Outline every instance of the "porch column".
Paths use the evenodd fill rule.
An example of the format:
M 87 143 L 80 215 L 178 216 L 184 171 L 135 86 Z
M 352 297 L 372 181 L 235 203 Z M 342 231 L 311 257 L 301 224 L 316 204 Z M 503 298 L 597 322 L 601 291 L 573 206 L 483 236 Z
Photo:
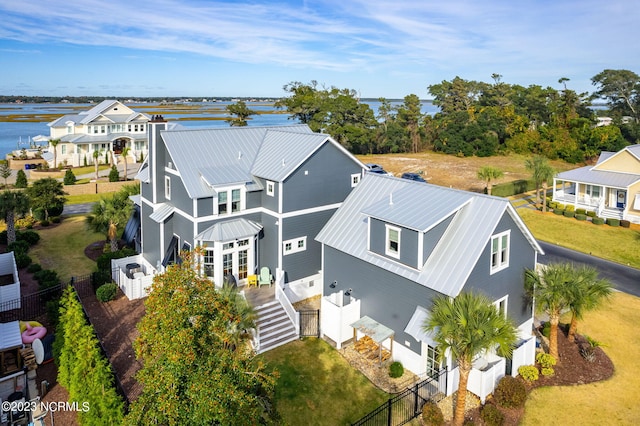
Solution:
M 556 188 L 557 180 L 554 176 L 553 182 L 552 195 L 552 200 L 555 201 L 556 199 Z
M 577 208 L 577 202 L 580 191 L 580 183 L 578 182 L 575 183 L 576 187 L 575 192 L 573 206 L 574 204 L 574 212 Z

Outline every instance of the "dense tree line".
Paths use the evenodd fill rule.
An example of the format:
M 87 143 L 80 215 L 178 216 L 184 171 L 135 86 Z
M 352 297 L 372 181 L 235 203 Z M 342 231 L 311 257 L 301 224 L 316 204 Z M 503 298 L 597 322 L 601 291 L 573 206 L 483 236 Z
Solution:
M 353 153 L 417 152 L 426 149 L 462 156 L 489 156 L 509 152 L 541 155 L 549 158 L 577 162 L 593 159 L 603 150 L 616 151 L 640 139 L 640 76 L 628 70 L 605 70 L 591 79 L 596 89 L 592 94 L 576 92 L 567 87 L 568 78 L 559 78 L 560 89 L 535 85 L 526 87 L 504 83 L 500 74 L 492 74 L 493 83 L 465 80 L 459 77 L 428 86 L 428 90 L 440 111 L 432 117 L 422 113 L 420 99 L 414 94 L 406 96 L 401 104 L 395 106 L 388 100 L 381 97 L 377 117 L 367 104 L 361 102 L 355 90 L 320 86 L 315 80 L 309 83 L 293 82 L 286 84 L 283 89 L 290 95 L 276 102 L 277 107 L 286 109 L 292 117 L 308 125 L 315 131 L 328 133 Z M 590 106 L 596 99 L 606 103 L 610 109 L 601 111 L 614 119 L 609 126 L 597 126 L 597 114 Z

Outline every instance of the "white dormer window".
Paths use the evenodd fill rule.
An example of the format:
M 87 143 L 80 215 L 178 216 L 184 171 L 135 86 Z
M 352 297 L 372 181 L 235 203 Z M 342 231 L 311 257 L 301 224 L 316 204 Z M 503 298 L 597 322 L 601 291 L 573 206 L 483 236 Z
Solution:
M 172 199 L 171 198 L 171 180 L 169 176 L 165 176 L 165 198 L 168 200 Z
M 490 271 L 492 274 L 508 267 L 509 265 L 510 231 L 506 231 L 491 237 L 491 266 Z
M 400 257 L 400 249 L 401 229 L 397 227 L 386 224 L 385 226 L 386 230 L 385 255 L 399 259 Z
M 266 191 L 267 195 L 272 196 L 274 196 L 275 192 L 275 183 L 271 181 L 266 181 Z
M 352 174 L 351 177 L 351 187 L 355 187 L 359 184 L 361 177 L 362 176 L 358 173 L 359 174 Z
M 244 192 L 239 188 L 235 189 L 223 190 L 218 191 L 217 202 L 217 214 L 221 215 L 231 213 L 238 212 L 245 209 Z

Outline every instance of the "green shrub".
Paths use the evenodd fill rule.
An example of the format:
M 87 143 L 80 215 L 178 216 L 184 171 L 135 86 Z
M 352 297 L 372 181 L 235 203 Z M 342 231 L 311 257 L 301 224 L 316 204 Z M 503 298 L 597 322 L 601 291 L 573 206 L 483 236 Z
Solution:
M 75 175 L 71 169 L 67 169 L 63 180 L 64 185 L 73 185 L 75 184 L 77 179 Z
M 54 298 L 56 299 L 48 300 L 45 304 L 47 318 L 52 327 L 54 328 L 57 326 L 59 318 L 60 300 L 59 298 Z
M 551 209 L 555 209 L 556 208 L 558 203 L 553 201 L 548 203 L 548 207 Z
M 508 408 L 522 407 L 526 401 L 527 395 L 526 387 L 522 381 L 511 376 L 504 376 L 499 382 L 494 392 L 494 397 L 498 405 Z
M 592 218 L 595 217 L 596 217 L 596 212 L 592 210 L 588 211 L 586 213 L 587 216 Z
M 425 425 L 436 426 L 441 426 L 445 424 L 444 417 L 442 412 L 438 405 L 433 401 L 429 400 L 423 405 L 422 410 L 422 420 Z
M 15 224 L 16 228 L 21 228 L 32 229 L 36 222 L 36 220 L 32 215 L 28 215 L 24 217 L 16 220 L 15 219 Z
M 541 369 L 541 374 L 546 377 L 551 376 L 553 376 L 555 373 L 554 369 L 550 367 L 544 367 L 542 368 Z
M 534 180 L 516 180 L 509 182 L 502 183 L 492 186 L 492 195 L 502 197 L 506 197 L 534 190 L 536 187 Z
M 580 221 L 585 221 L 587 217 L 586 214 L 577 214 L 576 213 L 575 218 Z
M 586 209 L 582 208 L 579 208 L 575 210 L 577 216 L 578 213 L 579 214 L 586 215 Z
M 558 208 L 555 208 L 553 211 L 554 214 L 558 215 L 562 215 L 564 212 L 565 211 Z
M 496 406 L 492 404 L 485 404 L 480 411 L 480 415 L 486 426 L 502 426 L 504 423 L 504 416 L 500 410 Z
M 9 252 L 13 251 L 15 255 L 19 254 L 23 254 L 26 253 L 29 249 L 29 244 L 25 241 L 16 240 L 16 241 L 8 245 L 6 250 Z
M 117 292 L 118 286 L 114 283 L 108 283 L 102 285 L 97 289 L 96 294 L 97 299 L 101 302 L 106 302 L 110 301 L 114 299 Z
M 28 184 L 27 178 L 25 172 L 21 169 L 17 171 L 16 177 L 16 181 L 14 186 L 17 188 L 27 188 Z
M 562 203 L 558 203 L 557 206 L 557 208 L 564 211 L 566 208 L 567 207 L 563 204 Z
M 36 263 L 33 263 L 29 265 L 27 269 L 27 272 L 32 273 L 38 272 L 38 271 L 42 270 L 42 266 L 40 264 Z
M 51 217 L 50 219 L 51 223 L 58 224 L 61 222 L 61 217 L 59 216 L 54 216 L 56 217 Z
M 40 269 L 42 270 L 36 272 L 33 274 L 33 278 L 41 285 L 45 282 L 56 281 L 59 283 L 59 278 L 56 271 L 47 269 Z
M 595 225 L 602 225 L 606 222 L 605 221 L 603 218 L 597 217 L 593 217 L 592 222 Z
M 108 252 L 104 253 L 97 258 L 96 262 L 98 270 L 104 270 L 111 271 L 111 259 L 117 259 L 126 257 L 131 256 L 136 254 L 135 250 L 128 248 L 124 248 L 115 252 Z
M 397 361 L 390 364 L 389 369 L 389 376 L 393 378 L 397 378 L 401 377 L 404 373 L 404 369 L 402 363 L 398 361 Z
M 112 279 L 110 270 L 99 270 L 92 273 L 91 278 L 92 276 L 92 284 L 94 289 L 98 288 L 104 284 L 111 283 Z
M 620 226 L 620 220 L 618 219 L 608 218 L 606 221 L 606 222 L 609 226 L 616 227 Z
M 34 245 L 40 241 L 40 235 L 35 231 L 31 230 L 27 230 L 25 231 L 20 231 L 16 232 L 16 239 L 20 241 L 24 241 L 28 243 L 30 247 Z
M 575 209 L 574 205 L 567 205 L 565 209 L 565 211 L 569 211 L 573 212 Z
M 621 220 L 620 222 L 620 226 L 626 228 L 630 228 L 630 221 L 626 220 Z
M 542 366 L 540 367 L 547 368 L 552 367 L 557 364 L 556 363 L 556 359 L 552 355 L 545 353 L 540 352 L 536 356 L 536 362 Z
M 563 213 L 564 216 L 567 217 L 574 217 L 575 213 L 574 211 L 569 210 L 565 210 Z
M 30 256 L 29 256 L 25 253 L 16 253 L 15 256 L 16 268 L 21 269 L 27 267 L 32 263 L 32 260 Z
M 541 331 L 544 337 L 549 338 L 550 336 L 550 322 L 545 322 L 543 325 L 542 330 L 543 331 Z
M 40 225 L 44 227 L 48 227 L 50 225 L 50 221 L 45 219 L 44 219 L 40 221 Z
M 518 368 L 518 372 L 523 379 L 528 382 L 530 382 L 537 381 L 539 377 L 539 372 L 537 368 L 535 366 L 531 365 L 523 365 Z
M 109 182 L 118 182 L 120 178 L 118 170 L 116 166 L 114 165 L 113 164 L 109 173 Z

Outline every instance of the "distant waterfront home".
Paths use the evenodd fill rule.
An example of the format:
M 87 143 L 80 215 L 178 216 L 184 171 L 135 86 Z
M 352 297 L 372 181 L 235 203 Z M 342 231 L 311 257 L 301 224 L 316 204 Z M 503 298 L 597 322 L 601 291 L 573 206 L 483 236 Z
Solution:
M 49 145 L 48 150 L 43 156 L 49 163 L 50 167 L 56 167 L 60 164 L 66 164 L 74 167 L 94 164 L 94 152 L 99 152 L 98 160 L 102 163 L 113 154 L 115 161 L 119 161 L 124 148 L 129 148 L 127 162 L 132 163 L 146 156 L 148 148 L 147 129 L 148 115 L 134 111 L 117 100 L 105 100 L 89 110 L 74 114 L 66 115 L 49 123 L 50 131 L 50 139 L 56 139 L 61 140 L 56 148 L 56 160 L 59 164 L 54 164 L 53 146 Z
M 403 364 L 405 368 L 421 376 L 435 376 L 443 367 L 437 361 L 438 352 L 432 336 L 422 329 L 435 296 L 457 297 L 461 292 L 472 291 L 486 295 L 500 312 L 509 317 L 518 328 L 519 341 L 512 360 L 507 360 L 490 351 L 475 360 L 469 383 L 469 390 L 484 399 L 505 374 L 517 375 L 518 366 L 534 364 L 535 340 L 533 334 L 533 310 L 524 299 L 524 270 L 535 268 L 538 254 L 544 254 L 532 235 L 508 201 L 502 198 L 456 190 L 368 172 L 318 235 L 323 251 L 323 297 L 321 301 L 321 329 L 323 334 L 335 342 L 338 347 L 355 336 L 359 338 L 369 336 L 388 357 Z M 446 381 L 447 395 L 456 391 L 458 372 L 457 367 L 449 358 L 446 363 L 447 373 L 439 378 Z
M 640 223 L 640 145 L 631 145 L 617 152 L 602 152 L 596 164 L 560 173 L 554 178 L 553 193 L 553 201 L 559 202 L 592 211 L 601 217 L 623 219 L 636 223 Z

